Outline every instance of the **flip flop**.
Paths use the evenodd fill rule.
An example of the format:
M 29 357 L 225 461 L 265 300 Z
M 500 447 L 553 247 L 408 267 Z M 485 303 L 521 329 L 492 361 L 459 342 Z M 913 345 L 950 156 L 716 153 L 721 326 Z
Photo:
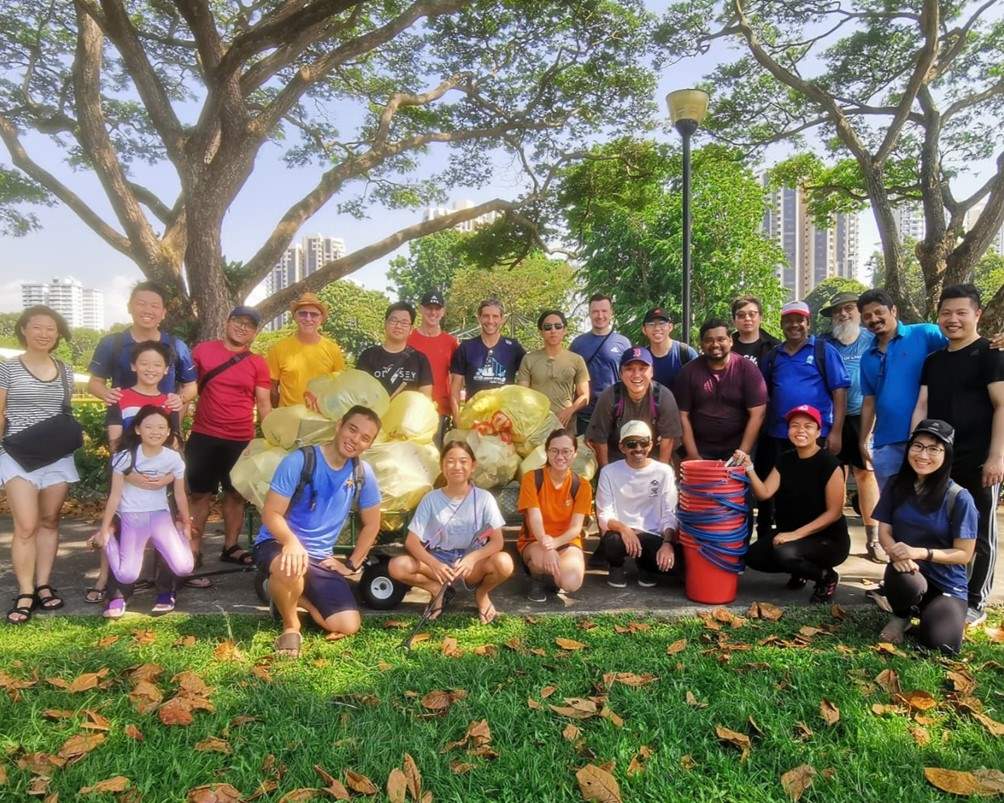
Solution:
M 250 566 L 254 565 L 254 558 L 252 553 L 244 549 L 239 544 L 235 544 L 226 548 L 221 552 L 220 559 L 221 562 L 234 564 L 244 566 Z
M 204 589 L 211 588 L 213 584 L 209 578 L 200 576 L 191 576 L 183 580 L 183 584 L 185 587 L 197 589 Z
M 278 657 L 291 658 L 299 658 L 302 641 L 302 635 L 298 632 L 284 632 L 278 637 L 274 643 L 274 649 Z
M 498 611 L 490 601 L 486 608 L 479 608 L 478 612 L 479 620 L 482 624 L 488 625 L 495 621 L 498 615 Z

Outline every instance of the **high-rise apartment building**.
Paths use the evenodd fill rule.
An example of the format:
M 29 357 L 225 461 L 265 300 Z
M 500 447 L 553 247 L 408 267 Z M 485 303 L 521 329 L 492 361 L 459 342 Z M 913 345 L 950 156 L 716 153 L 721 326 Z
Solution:
M 81 327 L 99 330 L 104 329 L 104 304 L 102 291 L 84 287 L 79 280 L 69 277 L 54 277 L 50 282 L 22 282 L 22 309 L 37 305 L 46 305 L 61 315 L 71 327 Z
M 898 236 L 901 242 L 908 240 L 916 242 L 924 239 L 926 226 L 922 206 L 917 200 L 900 204 L 892 209 Z
M 303 276 L 307 276 L 319 270 L 326 264 L 345 255 L 346 251 L 344 240 L 340 238 L 327 237 L 317 234 L 305 237 L 302 244 L 303 258 Z
M 859 228 L 856 214 L 836 214 L 830 226 L 824 229 L 817 227 L 808 211 L 806 195 L 802 189 L 786 187 L 767 192 L 767 206 L 763 222 L 763 232 L 780 246 L 785 254 L 786 260 L 779 270 L 779 277 L 791 298 L 804 298 L 821 282 L 831 276 L 857 278 L 859 254 Z M 766 187 L 766 175 L 763 180 Z
M 472 232 L 481 227 L 489 225 L 496 221 L 502 214 L 496 211 L 492 211 L 458 224 L 454 227 L 457 231 L 466 232 Z M 445 207 L 427 207 L 423 214 L 423 221 L 431 220 L 448 215 L 456 211 L 473 208 L 476 204 L 471 200 L 462 200 L 455 203 L 452 209 Z
M 326 264 L 345 255 L 346 247 L 343 239 L 316 234 L 304 237 L 301 244 L 288 247 L 269 275 L 266 290 L 269 295 L 287 288 L 320 269 Z M 270 331 L 276 331 L 289 323 L 289 315 L 287 311 L 266 324 L 265 328 Z

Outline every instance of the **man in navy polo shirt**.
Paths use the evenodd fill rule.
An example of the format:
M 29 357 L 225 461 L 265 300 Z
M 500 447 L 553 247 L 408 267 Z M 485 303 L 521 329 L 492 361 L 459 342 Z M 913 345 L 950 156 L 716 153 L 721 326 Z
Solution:
M 465 390 L 467 400 L 481 390 L 515 384 L 516 373 L 526 352 L 522 345 L 516 340 L 503 337 L 501 331 L 505 321 L 503 305 L 498 299 L 490 298 L 481 302 L 478 308 L 478 318 L 481 328 L 480 336 L 461 342 L 452 355 L 450 367 L 451 381 L 451 411 L 455 421 L 459 414 L 461 402 L 461 390 Z

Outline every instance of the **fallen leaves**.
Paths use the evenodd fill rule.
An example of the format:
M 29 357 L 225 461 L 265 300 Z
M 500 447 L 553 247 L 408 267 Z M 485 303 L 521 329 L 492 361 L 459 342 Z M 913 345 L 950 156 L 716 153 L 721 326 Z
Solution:
M 128 696 L 132 704 L 135 711 L 140 714 L 147 714 L 156 709 L 163 699 L 163 694 L 159 688 L 151 682 L 146 680 L 140 680 L 130 692 Z
M 366 776 L 351 769 L 345 769 L 346 786 L 353 791 L 361 795 L 371 796 L 379 793 L 378 787 Z
M 644 772 L 646 761 L 653 755 L 653 751 L 648 745 L 643 745 L 632 759 L 627 769 L 627 775 L 632 776 Z
M 928 692 L 921 690 L 914 690 L 894 695 L 894 701 L 905 705 L 914 710 L 923 711 L 929 710 L 937 705 L 938 701 Z
M 614 777 L 607 771 L 592 764 L 588 764 L 577 771 L 576 776 L 583 799 L 587 801 L 598 801 L 598 803 L 621 803 L 621 797 L 618 783 Z
M 210 737 L 197 743 L 194 748 L 198 752 L 216 752 L 229 755 L 233 752 L 230 744 L 227 740 L 216 737 Z
M 341 781 L 336 778 L 327 772 L 319 765 L 314 764 L 314 770 L 320 775 L 322 779 L 327 785 L 325 790 L 331 798 L 338 800 L 349 800 L 351 796 Z
M 640 675 L 630 672 L 611 672 L 603 674 L 603 683 L 609 690 L 614 684 L 618 683 L 632 687 L 640 687 L 657 681 L 658 677 L 648 673 Z
M 128 737 L 137 741 L 143 741 L 144 736 L 137 726 L 130 723 L 125 726 L 124 730 L 124 734 Z
M 57 755 L 69 764 L 75 763 L 102 744 L 106 739 L 105 734 L 101 733 L 93 734 L 78 734 L 70 737 L 61 747 Z
M 687 639 L 679 639 L 666 646 L 666 655 L 674 655 L 683 651 L 687 646 Z
M 976 712 L 971 712 L 971 716 L 975 719 L 992 735 L 996 737 L 1004 736 L 1004 724 L 996 721 L 982 713 Z
M 212 784 L 197 787 L 189 791 L 187 799 L 190 803 L 240 803 L 243 799 L 241 792 L 231 785 L 226 783 Z
M 762 619 L 770 621 L 778 621 L 783 615 L 783 609 L 770 603 L 762 602 L 753 602 L 747 612 L 747 616 L 752 619 Z
M 781 775 L 781 783 L 785 793 L 791 801 L 798 801 L 807 789 L 811 786 L 816 775 L 816 771 L 811 765 L 803 764 L 788 771 Z
M 93 689 L 97 687 L 102 679 L 108 675 L 109 671 L 107 668 L 103 668 L 96 672 L 81 674 L 69 682 L 61 678 L 46 678 L 46 681 L 52 686 L 63 689 L 69 693 L 79 693 Z
M 741 760 L 747 759 L 752 749 L 752 744 L 749 737 L 746 735 L 716 724 L 715 727 L 715 732 L 718 739 L 732 745 L 741 751 Z
M 646 632 L 651 629 L 651 625 L 647 623 L 637 622 L 631 622 L 626 626 L 618 625 L 614 625 L 613 629 L 615 633 L 624 635 L 627 634 L 632 635 L 641 632 Z
M 819 708 L 820 714 L 823 720 L 828 726 L 833 727 L 840 719 L 840 712 L 839 708 L 828 700 L 824 698 L 820 702 Z
M 587 719 L 599 715 L 599 708 L 593 700 L 582 698 L 565 698 L 565 706 L 548 705 L 551 711 L 560 716 L 576 719 Z
M 467 694 L 466 690 L 461 689 L 449 691 L 437 690 L 429 692 L 421 698 L 420 703 L 422 707 L 430 711 L 445 713 L 454 702 L 466 698 Z
M 554 639 L 556 645 L 564 650 L 573 651 L 577 651 L 582 650 L 588 647 L 588 645 L 582 642 L 572 639 L 558 637 Z
M 462 657 L 463 651 L 458 647 L 458 643 L 456 639 L 452 637 L 444 637 L 441 646 L 441 653 L 444 657 L 457 658 Z
M 962 796 L 992 796 L 1004 793 L 1004 773 L 999 770 L 979 769 L 971 772 L 924 767 L 924 776 L 930 784 L 943 791 Z
M 567 741 L 574 744 L 582 735 L 582 730 L 574 724 L 570 723 L 562 730 L 562 737 Z
M 895 670 L 887 668 L 881 671 L 873 680 L 890 695 L 896 695 L 901 693 L 901 688 L 898 675 Z
M 213 654 L 216 659 L 222 661 L 236 661 L 243 660 L 244 655 L 233 640 L 224 640 L 215 647 Z
M 130 780 L 124 776 L 119 775 L 99 782 L 91 786 L 87 786 L 79 789 L 78 794 L 82 795 L 123 792 L 129 788 L 131 784 Z
M 492 739 L 491 731 L 487 720 L 483 719 L 470 722 L 466 731 L 461 739 L 447 743 L 442 749 L 444 753 L 454 749 L 463 748 L 472 756 L 486 758 L 496 758 L 498 755 L 491 745 Z
M 709 704 L 706 702 L 701 701 L 694 695 L 692 691 L 687 690 L 685 697 L 686 704 L 692 707 L 700 709 L 707 708 Z

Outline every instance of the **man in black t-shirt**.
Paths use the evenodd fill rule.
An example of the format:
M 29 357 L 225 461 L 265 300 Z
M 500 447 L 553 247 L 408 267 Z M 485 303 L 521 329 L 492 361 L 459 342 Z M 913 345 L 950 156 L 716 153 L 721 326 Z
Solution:
M 781 341 L 761 329 L 762 317 L 762 305 L 759 299 L 752 296 L 744 296 L 732 301 L 731 309 L 736 330 L 732 335 L 733 343 L 732 351 L 758 365 L 763 357 Z
M 971 284 L 945 287 L 939 302 L 938 311 L 939 326 L 949 342 L 946 348 L 929 354 L 924 364 L 919 398 L 913 415 L 913 425 L 925 418 L 945 420 L 955 428 L 954 456 L 951 477 L 971 493 L 979 514 L 976 548 L 969 571 L 967 626 L 977 625 L 986 619 L 985 606 L 991 593 L 997 554 L 996 504 L 1004 475 L 1004 352 L 992 348 L 990 341 L 978 334 L 978 325 L 982 310 L 979 291 Z
M 416 314 L 413 305 L 403 302 L 390 304 L 385 314 L 385 338 L 383 344 L 369 347 L 360 354 L 355 367 L 377 378 L 392 397 L 402 390 L 418 390 L 431 398 L 433 383 L 431 367 L 425 355 L 407 344 L 407 340 L 412 330 Z

